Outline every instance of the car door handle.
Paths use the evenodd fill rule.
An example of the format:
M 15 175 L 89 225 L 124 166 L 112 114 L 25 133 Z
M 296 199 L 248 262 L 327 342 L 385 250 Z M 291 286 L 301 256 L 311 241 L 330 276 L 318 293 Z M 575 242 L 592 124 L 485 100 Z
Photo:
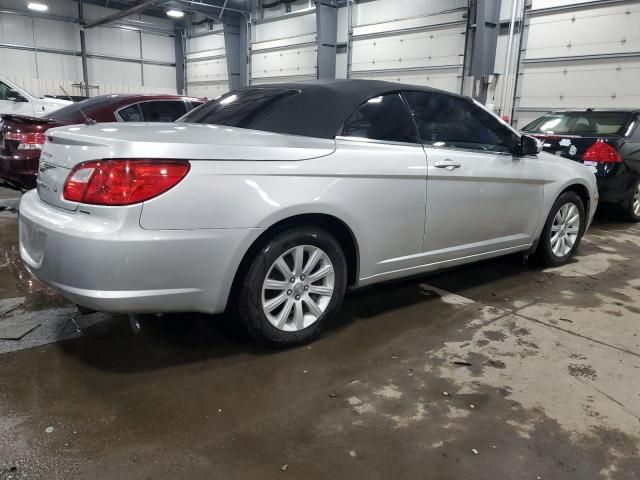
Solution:
M 451 159 L 447 159 L 445 160 L 441 160 L 435 161 L 435 167 L 438 168 L 444 168 L 448 170 L 453 170 L 461 167 L 461 163 L 457 161 L 449 160 Z

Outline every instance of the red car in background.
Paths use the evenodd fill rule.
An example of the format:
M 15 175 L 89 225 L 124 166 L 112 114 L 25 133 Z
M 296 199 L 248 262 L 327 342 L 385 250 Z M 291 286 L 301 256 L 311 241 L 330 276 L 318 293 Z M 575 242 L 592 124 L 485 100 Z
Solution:
M 41 149 L 46 139 L 44 132 L 53 127 L 83 123 L 87 121 L 104 122 L 172 122 L 196 107 L 204 103 L 204 99 L 167 95 L 103 95 L 90 98 L 54 111 L 46 117 L 40 118 L 18 115 L 4 114 L 0 123 L 0 184 L 21 190 L 34 188 Z

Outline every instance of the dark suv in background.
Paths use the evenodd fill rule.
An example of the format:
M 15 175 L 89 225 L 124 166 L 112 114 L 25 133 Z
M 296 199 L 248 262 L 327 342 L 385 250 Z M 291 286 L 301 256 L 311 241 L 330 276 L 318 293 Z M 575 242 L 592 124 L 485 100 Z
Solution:
M 106 122 L 172 122 L 196 107 L 204 103 L 202 99 L 171 95 L 101 95 L 65 107 L 53 112 L 46 117 L 38 118 L 20 115 L 4 114 L 0 123 L 0 183 L 20 190 L 34 188 L 41 148 L 45 141 L 44 132 L 53 127 L 83 123 L 89 119 L 99 123 Z
M 600 110 L 589 109 L 585 111 L 569 111 L 548 113 L 525 126 L 522 131 L 543 141 L 544 150 L 566 158 L 580 162 L 592 169 L 597 180 L 601 203 L 614 205 L 623 211 L 627 219 L 634 222 L 640 222 L 640 110 Z

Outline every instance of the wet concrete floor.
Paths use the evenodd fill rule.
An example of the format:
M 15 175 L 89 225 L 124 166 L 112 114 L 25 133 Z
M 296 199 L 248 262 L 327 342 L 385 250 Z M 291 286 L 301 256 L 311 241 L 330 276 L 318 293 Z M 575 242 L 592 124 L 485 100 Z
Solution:
M 508 257 L 418 279 L 376 287 L 349 294 L 342 313 L 318 342 L 286 352 L 256 347 L 229 325 L 233 320 L 188 314 L 147 320 L 140 335 L 131 335 L 124 317 L 95 314 L 79 318 L 80 334 L 70 320 L 73 307 L 29 276 L 18 261 L 16 214 L 0 214 L 0 333 L 16 337 L 0 342 L 0 478 L 87 479 L 216 479 L 325 478 L 410 479 L 639 479 L 640 471 L 640 226 L 601 220 L 589 232 L 575 261 L 563 268 L 543 270 L 516 257 Z M 25 321 L 33 330 L 17 331 Z

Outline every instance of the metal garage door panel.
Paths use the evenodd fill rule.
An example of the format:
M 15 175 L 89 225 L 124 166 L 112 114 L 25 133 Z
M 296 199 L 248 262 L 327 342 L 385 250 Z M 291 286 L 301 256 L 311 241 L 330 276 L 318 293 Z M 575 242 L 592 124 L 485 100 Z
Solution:
M 225 58 L 212 60 L 188 62 L 187 67 L 187 82 L 218 81 L 228 80 L 228 72 Z
M 442 69 L 419 72 L 404 72 L 382 73 L 360 72 L 353 72 L 351 78 L 362 78 L 405 83 L 426 86 L 456 93 L 460 93 L 460 82 L 461 80 L 459 68 L 451 68 L 449 69 Z
M 216 98 L 229 91 L 229 87 L 228 83 L 214 83 L 210 84 L 188 84 L 188 95 L 193 97 L 213 99 Z
M 224 51 L 225 46 L 223 32 L 211 33 L 213 34 L 189 38 L 187 44 L 187 54 L 189 54 L 214 50 L 220 50 Z
M 586 60 L 531 64 L 525 64 L 521 96 L 519 107 L 528 108 L 532 107 L 579 108 L 593 107 L 598 108 L 623 108 L 640 106 L 640 92 L 638 88 L 640 81 L 640 58 L 621 58 L 613 59 Z
M 375 38 L 354 39 L 351 70 L 355 73 L 370 70 L 400 69 L 434 67 L 448 65 L 460 65 L 462 61 L 462 53 L 464 49 L 464 28 L 457 26 L 418 32 L 383 36 Z
M 255 25 L 252 30 L 252 37 L 253 43 L 259 43 L 289 37 L 299 36 L 309 34 L 315 34 L 316 30 L 316 17 L 314 12 L 309 14 L 286 18 L 280 20 L 264 21 Z
M 251 74 L 252 80 L 259 80 L 271 77 L 306 76 L 316 77 L 316 50 L 315 46 L 309 46 L 305 47 L 267 52 L 257 52 L 252 54 L 251 59 Z
M 535 9 L 550 8 L 562 6 L 575 5 L 585 3 L 586 0 L 533 0 L 532 4 L 532 8 Z
M 640 24 L 640 4 L 633 5 L 616 5 L 585 10 L 579 10 L 533 17 L 529 34 L 526 59 L 604 54 L 640 51 L 640 36 L 637 32 Z

